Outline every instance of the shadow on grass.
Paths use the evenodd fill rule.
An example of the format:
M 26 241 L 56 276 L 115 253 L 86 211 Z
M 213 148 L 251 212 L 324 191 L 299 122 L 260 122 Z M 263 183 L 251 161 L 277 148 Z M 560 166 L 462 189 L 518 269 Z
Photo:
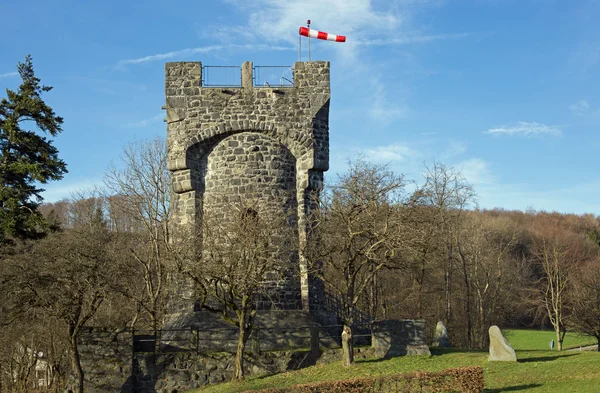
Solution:
M 505 392 L 518 391 L 522 391 L 542 386 L 542 384 L 528 384 L 526 385 L 518 385 L 509 387 L 505 387 L 497 389 L 484 389 L 484 393 L 496 393 Z
M 432 356 L 440 356 L 453 353 L 483 353 L 487 352 L 487 350 L 481 349 L 468 349 L 452 348 L 430 347 L 430 351 Z
M 575 354 L 565 354 L 563 355 L 550 356 L 542 357 L 535 357 L 519 359 L 518 360 L 519 363 L 536 362 L 543 362 L 552 361 L 561 358 L 563 358 L 577 355 Z

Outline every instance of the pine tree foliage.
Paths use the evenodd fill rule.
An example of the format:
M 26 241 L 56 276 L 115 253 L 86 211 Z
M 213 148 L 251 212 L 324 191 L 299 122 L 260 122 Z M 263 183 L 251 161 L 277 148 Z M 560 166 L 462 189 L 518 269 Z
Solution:
M 35 76 L 31 55 L 27 55 L 24 63 L 18 63 L 18 69 L 22 82 L 17 91 L 6 89 L 7 96 L 0 101 L 0 244 L 15 238 L 33 238 L 39 236 L 45 225 L 43 218 L 38 211 L 38 206 L 42 201 L 40 184 L 44 184 L 52 180 L 60 180 L 67 171 L 65 162 L 58 157 L 58 151 L 51 140 L 42 134 L 54 137 L 62 131 L 63 119 L 55 114 L 52 108 L 47 105 L 41 97 L 42 93 L 50 91 L 52 87 L 40 85 L 40 79 Z

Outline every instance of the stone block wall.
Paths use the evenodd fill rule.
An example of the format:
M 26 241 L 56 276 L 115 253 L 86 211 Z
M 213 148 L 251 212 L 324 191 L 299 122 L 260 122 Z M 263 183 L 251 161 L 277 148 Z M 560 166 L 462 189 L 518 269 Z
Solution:
M 85 392 L 90 393 L 106 393 L 110 392 L 131 393 L 170 393 L 176 390 L 180 392 L 208 385 L 231 380 L 234 374 L 234 355 L 222 346 L 199 352 L 188 350 L 174 352 L 154 353 L 147 349 L 145 353 L 139 347 L 135 352 L 133 346 L 133 331 L 98 328 L 86 328 L 80 335 L 80 351 L 85 378 Z M 309 350 L 300 347 L 296 350 L 280 350 L 269 352 L 254 353 L 250 347 L 246 352 L 244 368 L 247 376 L 273 374 L 304 367 L 314 363 Z M 289 342 L 275 349 L 292 347 Z M 266 340 L 265 346 L 277 342 Z M 71 381 L 71 387 L 74 391 L 75 381 Z
M 399 320 L 387 320 L 377 321 L 372 324 L 372 345 L 376 356 L 387 358 L 406 355 L 430 355 L 429 347 L 427 345 L 427 337 L 424 319 L 420 320 L 401 319 Z
M 85 391 L 91 393 L 122 392 L 132 393 L 133 386 L 131 377 L 132 373 L 133 336 L 131 329 L 84 328 L 80 334 L 79 347 L 82 367 L 84 371 Z
M 271 289 L 263 308 L 311 310 L 311 303 L 319 303 L 318 283 L 308 276 L 306 262 L 299 251 L 306 240 L 307 218 L 312 208 L 311 197 L 322 188 L 323 172 L 328 169 L 329 151 L 328 123 L 330 91 L 328 62 L 296 62 L 293 71 L 294 85 L 290 87 L 254 87 L 252 81 L 252 63 L 243 63 L 241 87 L 218 88 L 202 86 L 202 64 L 198 62 L 166 63 L 165 80 L 169 166 L 172 173 L 174 220 L 177 226 L 199 227 L 207 212 L 223 216 L 222 220 L 227 220 L 226 207 L 234 203 L 251 207 L 258 204 L 261 210 L 288 218 L 296 228 L 299 248 L 295 256 L 283 258 L 283 275 L 273 276 L 267 284 Z M 190 286 L 176 285 L 169 303 L 169 314 L 184 314 L 193 311 L 193 302 L 183 300 L 192 297 Z
M 134 345 L 133 331 L 96 328 L 85 328 L 80 337 L 80 351 L 85 378 L 85 390 L 89 393 L 119 392 L 124 393 L 170 393 L 176 390 L 180 392 L 230 380 L 234 375 L 235 330 L 221 321 L 202 317 L 195 321 L 197 330 L 182 331 L 173 343 L 159 346 L 157 353 L 153 352 L 154 345 Z M 252 335 L 249 340 L 245 357 L 245 370 L 247 375 L 261 375 L 274 374 L 318 364 L 339 361 L 341 356 L 338 343 L 323 329 L 311 324 L 311 315 L 305 311 L 260 312 L 257 321 L 257 327 L 260 331 L 260 343 L 256 343 Z M 425 334 L 425 322 L 420 320 L 388 320 L 376 322 L 373 327 L 372 348 L 356 348 L 357 357 L 390 357 L 408 355 L 429 355 Z M 203 339 L 197 347 L 198 338 Z M 163 333 L 163 338 L 169 333 Z
M 125 351 L 126 355 L 112 351 L 114 343 L 110 333 L 100 338 L 95 333 L 96 339 L 89 341 L 88 332 L 82 335 L 84 343 L 81 347 L 82 365 L 85 377 L 84 387 L 87 393 L 170 393 L 176 390 L 180 392 L 201 387 L 206 385 L 229 381 L 234 376 L 234 354 L 223 352 L 181 352 L 157 354 Z M 248 351 L 245 357 L 245 371 L 248 376 L 274 374 L 300 368 L 308 364 L 310 354 L 308 350 L 298 350 L 296 351 L 280 351 L 263 353 L 259 355 Z M 131 341 L 129 341 L 129 349 L 131 349 Z M 75 385 L 74 380 L 72 390 Z

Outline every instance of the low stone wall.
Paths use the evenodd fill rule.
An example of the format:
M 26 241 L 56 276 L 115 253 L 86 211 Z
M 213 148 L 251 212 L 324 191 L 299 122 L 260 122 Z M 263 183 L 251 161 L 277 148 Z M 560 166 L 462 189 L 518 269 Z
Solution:
M 238 329 L 223 321 L 219 315 L 205 311 L 199 311 L 187 314 L 178 319 L 171 319 L 168 323 L 169 328 L 163 332 L 162 347 L 171 346 L 187 350 L 195 350 L 201 352 L 234 352 L 236 348 Z M 281 310 L 279 311 L 258 311 L 255 320 L 255 328 L 249 339 L 248 345 L 258 352 L 263 351 L 276 351 L 287 350 L 291 348 L 310 348 L 311 326 L 318 325 L 309 312 L 301 310 Z M 320 345 L 327 348 L 336 347 L 339 333 L 331 329 L 319 328 Z M 331 325 L 336 324 L 337 320 L 332 320 Z
M 234 354 L 230 352 L 198 351 L 193 347 L 193 339 L 189 346 L 159 344 L 155 354 L 155 343 L 151 340 L 140 343 L 138 334 L 134 336 L 131 330 L 115 330 L 89 327 L 82 332 L 80 340 L 80 351 L 85 374 L 86 392 L 93 393 L 119 392 L 124 393 L 169 393 L 183 391 L 229 380 L 234 376 Z M 312 328 L 312 338 L 319 337 L 320 354 L 314 341 L 311 353 L 311 330 L 294 329 L 290 324 L 294 319 L 299 327 L 303 321 L 309 323 L 304 312 L 292 313 L 275 313 L 263 315 L 260 324 L 260 342 L 258 346 L 250 338 L 245 356 L 245 370 L 247 375 L 261 375 L 274 374 L 309 366 L 318 363 L 325 363 L 341 360 L 340 349 L 330 349 L 337 345 L 323 328 Z M 357 357 L 390 357 L 406 355 L 430 355 L 426 342 L 425 322 L 412 320 L 388 320 L 373 323 L 373 347 L 356 348 Z M 192 330 L 185 334 L 195 335 Z
M 134 387 L 133 392 L 140 393 L 154 392 L 161 393 L 181 392 L 211 384 L 219 383 L 231 380 L 234 375 L 234 355 L 229 353 L 191 353 L 156 354 L 136 354 L 134 358 L 134 375 L 131 379 Z M 258 355 L 251 353 L 246 353 L 244 366 L 246 375 L 267 375 L 279 373 L 304 367 L 315 362 L 310 357 L 309 351 L 285 351 L 281 352 L 269 352 Z
M 83 330 L 80 339 L 80 351 L 85 378 L 85 389 L 87 393 L 106 393 L 110 392 L 133 393 L 171 393 L 175 390 L 179 392 L 229 380 L 234 376 L 234 354 L 222 352 L 203 352 L 146 353 L 133 351 L 133 336 L 131 330 L 119 331 L 111 329 L 94 328 Z M 245 356 L 245 372 L 249 375 L 261 375 L 278 373 L 307 366 L 315 363 L 308 350 L 264 352 L 259 355 L 252 353 L 249 348 Z
M 132 373 L 133 337 L 131 329 L 122 330 L 99 328 L 84 328 L 80 335 L 79 345 L 82 367 L 84 372 L 86 392 L 95 393 L 120 392 L 133 393 L 133 386 L 131 378 Z

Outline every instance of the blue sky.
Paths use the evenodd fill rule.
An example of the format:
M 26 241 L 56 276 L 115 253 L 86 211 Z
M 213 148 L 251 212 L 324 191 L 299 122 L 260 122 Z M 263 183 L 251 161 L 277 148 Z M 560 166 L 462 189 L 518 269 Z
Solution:
M 244 61 L 253 61 L 255 65 L 292 65 L 297 59 L 298 28 L 311 18 L 313 28 L 347 36 L 346 44 L 311 40 L 311 59 L 331 61 L 330 179 L 345 169 L 347 160 L 361 153 L 419 182 L 424 165 L 436 160 L 460 169 L 476 189 L 480 208 L 532 209 L 600 215 L 600 177 L 598 170 L 600 111 L 600 2 L 592 0 L 563 1 L 555 0 L 292 0 L 101 1 L 34 0 L 26 2 L 0 2 L 3 38 L 0 45 L 0 87 L 17 88 L 16 64 L 30 53 L 41 82 L 55 87 L 45 99 L 65 121 L 63 133 L 54 140 L 70 170 L 62 181 L 46 185 L 48 202 L 67 197 L 71 191 L 100 182 L 108 165 L 117 158 L 125 142 L 166 134 L 163 118 L 165 61 L 202 61 L 204 65 L 240 65 Z

